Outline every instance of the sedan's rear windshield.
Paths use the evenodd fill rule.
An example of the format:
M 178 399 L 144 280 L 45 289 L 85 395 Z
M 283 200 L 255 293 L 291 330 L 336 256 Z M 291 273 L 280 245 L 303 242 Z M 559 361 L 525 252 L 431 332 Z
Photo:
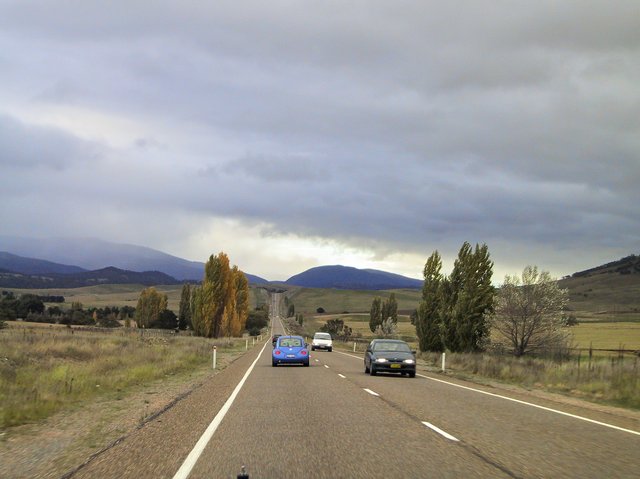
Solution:
M 323 339 L 330 340 L 331 338 L 330 334 L 326 333 L 317 333 L 314 335 L 314 339 Z
M 384 351 L 405 352 L 411 352 L 410 348 L 406 343 L 384 342 L 379 342 L 374 344 L 373 349 L 375 351 Z
M 303 345 L 302 340 L 299 338 L 284 338 L 280 339 L 279 344 L 282 347 L 302 347 Z

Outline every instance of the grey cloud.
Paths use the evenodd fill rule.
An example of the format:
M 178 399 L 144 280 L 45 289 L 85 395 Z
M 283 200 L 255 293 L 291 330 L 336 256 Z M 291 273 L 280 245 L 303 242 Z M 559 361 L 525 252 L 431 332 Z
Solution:
M 101 157 L 103 148 L 98 145 L 87 142 L 59 129 L 24 124 L 8 116 L 0 115 L 0 164 L 14 168 L 25 169 L 40 167 L 59 169 L 67 168 L 82 162 L 92 162 Z
M 503 3 L 499 2 L 368 2 L 366 6 L 338 1 L 313 4 L 290 2 L 129 2 L 62 4 L 43 2 L 15 2 L 0 8 L 2 64 L 11 64 L 11 74 L 0 81 L 0 99 L 22 101 L 25 108 L 72 105 L 144 124 L 150 132 L 131 141 L 130 148 L 107 153 L 99 178 L 110 183 L 90 188 L 106 217 L 124 210 L 185 212 L 271 225 L 265 234 L 287 233 L 335 239 L 354 246 L 374 248 L 381 256 L 395 250 L 418 252 L 438 248 L 455 252 L 463 240 L 500 244 L 498 255 L 509 261 L 529 249 L 559 262 L 568 244 L 597 255 L 629 252 L 640 243 L 640 217 L 634 206 L 640 202 L 640 87 L 640 19 L 635 1 L 606 4 L 588 1 Z M 46 165 L 61 169 L 101 154 L 100 148 L 55 128 L 30 127 L 0 116 L 0 160 L 32 179 L 32 168 Z M 81 168 L 75 179 L 93 178 L 91 168 Z M 72 204 L 90 192 L 84 190 L 66 198 Z

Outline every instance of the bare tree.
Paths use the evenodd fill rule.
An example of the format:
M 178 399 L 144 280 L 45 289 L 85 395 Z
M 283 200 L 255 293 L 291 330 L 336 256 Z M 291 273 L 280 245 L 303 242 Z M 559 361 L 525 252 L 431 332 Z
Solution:
M 492 325 L 509 343 L 513 348 L 514 355 L 521 356 L 529 352 L 567 345 L 569 335 L 562 330 L 563 320 L 563 310 L 568 301 L 568 291 L 559 287 L 557 281 L 547 272 L 543 271 L 539 273 L 536 266 L 526 266 L 521 277 L 506 275 L 504 283 L 497 295 L 492 321 Z
M 382 321 L 377 330 L 384 337 L 390 337 L 396 334 L 397 330 L 397 323 L 393 321 L 394 320 L 390 317 Z

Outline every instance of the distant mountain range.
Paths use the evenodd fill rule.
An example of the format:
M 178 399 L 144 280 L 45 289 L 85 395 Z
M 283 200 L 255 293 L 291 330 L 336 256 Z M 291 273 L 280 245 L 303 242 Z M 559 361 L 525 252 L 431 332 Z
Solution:
M 0 268 L 0 287 L 34 289 L 65 288 L 73 288 L 106 284 L 139 284 L 147 286 L 160 285 L 166 285 L 180 283 L 174 278 L 158 271 L 136 272 L 123 270 L 113 267 L 109 267 L 98 270 L 69 273 L 47 273 L 25 274 Z
M 201 281 L 204 273 L 204 263 L 187 260 L 149 248 L 135 245 L 115 243 L 92 238 L 59 238 L 41 239 L 5 236 L 0 235 L 0 251 L 8 252 L 26 258 L 38 258 L 63 265 L 73 265 L 83 270 L 97 270 L 111 266 L 128 271 L 142 272 L 147 271 L 160 271 L 178 280 Z M 257 276 L 245 273 L 250 283 L 259 284 L 268 281 Z M 28 274 L 25 270 L 10 268 L 0 256 L 0 268 Z M 58 268 L 52 272 L 65 273 Z
M 0 287 L 13 288 L 48 288 L 75 287 L 99 284 L 124 284 L 128 283 L 148 285 L 179 284 L 185 281 L 201 281 L 204 273 L 204 263 L 185 260 L 150 248 L 132 245 L 113 243 L 95 239 L 69 239 L 57 238 L 49 240 L 0 236 Z M 282 284 L 290 286 L 355 290 L 416 289 L 422 287 L 423 281 L 383 271 L 334 265 L 315 267 L 291 277 Z M 560 281 L 563 287 L 573 287 L 576 282 L 590 277 L 609 284 L 613 276 L 626 279 L 624 284 L 636 284 L 640 279 L 640 256 L 631 255 L 617 261 L 576 273 Z M 244 272 L 251 284 L 269 284 L 269 280 Z
M 39 239 L 4 236 L 0 235 L 0 286 L 20 288 L 73 287 L 104 283 L 108 281 L 119 284 L 127 282 L 141 284 L 178 284 L 184 281 L 201 281 L 204 273 L 204 263 L 185 260 L 150 248 L 126 244 L 114 243 L 96 239 L 59 238 Z M 420 288 L 423 281 L 383 271 L 360 269 L 337 265 L 312 268 L 288 279 L 284 284 L 294 286 L 325 288 L 379 290 L 386 289 Z M 269 280 L 244 272 L 251 284 L 268 284 Z

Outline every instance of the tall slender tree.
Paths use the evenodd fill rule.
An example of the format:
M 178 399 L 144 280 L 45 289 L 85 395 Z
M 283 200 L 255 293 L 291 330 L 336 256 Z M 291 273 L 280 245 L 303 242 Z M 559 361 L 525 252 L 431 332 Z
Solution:
M 382 322 L 382 303 L 381 298 L 377 297 L 372 301 L 370 312 L 370 316 L 369 325 L 371 332 L 375 332 L 379 326 Z
M 179 310 L 178 319 L 179 329 L 187 329 L 188 327 L 192 327 L 191 320 L 191 286 L 186 282 L 183 286 L 181 293 L 181 297 L 179 305 Z
M 469 243 L 465 242 L 460 249 L 451 275 L 443 280 L 440 285 L 441 313 L 444 346 L 451 351 L 477 351 L 483 349 L 488 338 L 489 332 L 489 316 L 493 309 L 493 300 L 495 291 L 491 283 L 493 262 L 489 258 L 488 248 L 485 243 L 481 246 L 476 244 L 475 251 Z
M 440 352 L 444 350 L 442 335 L 442 301 L 441 290 L 443 278 L 441 273 L 442 263 L 441 257 L 438 251 L 434 251 L 427 261 L 423 270 L 424 282 L 422 292 L 422 299 L 417 310 L 415 322 L 416 331 L 419 341 L 419 349 L 422 351 L 433 351 Z

